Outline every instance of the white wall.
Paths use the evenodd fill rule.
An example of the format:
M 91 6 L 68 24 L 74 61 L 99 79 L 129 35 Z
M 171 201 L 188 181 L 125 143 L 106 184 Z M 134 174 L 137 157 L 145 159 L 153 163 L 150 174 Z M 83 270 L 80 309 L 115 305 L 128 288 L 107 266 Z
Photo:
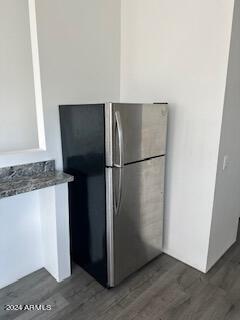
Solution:
M 240 134 L 240 39 L 239 35 L 240 25 L 240 0 L 235 0 L 235 4 L 232 35 L 231 44 L 226 91 L 223 116 L 221 138 L 218 162 L 214 203 L 211 229 L 211 233 L 208 258 L 208 270 L 231 245 L 235 242 L 237 234 L 238 222 L 240 211 L 240 144 L 239 140 Z M 228 156 L 227 167 L 223 172 L 224 155 Z
M 0 152 L 25 149 L 32 149 L 38 147 L 38 136 L 36 114 L 33 74 L 32 54 L 30 32 L 28 4 L 28 0 L 0 0 L 0 42 L 1 46 L 0 55 L 0 114 Z
M 47 148 L 53 158 L 57 159 L 57 166 L 61 168 L 61 157 L 60 134 L 58 116 L 58 105 L 63 104 L 75 104 L 89 102 L 102 102 L 114 100 L 119 100 L 120 82 L 120 0 L 104 0 L 100 1 L 96 0 L 83 1 L 75 0 L 66 1 L 52 0 L 37 0 L 37 17 L 40 60 L 45 117 L 45 121 L 47 137 Z
M 36 0 L 38 32 L 43 101 L 47 151 L 21 151 L 17 153 L 0 155 L 0 167 L 49 159 L 57 159 L 57 167 L 61 167 L 61 157 L 60 134 L 58 116 L 58 104 L 65 104 L 91 102 L 103 102 L 107 100 L 119 100 L 120 80 L 120 1 L 106 0 L 101 1 L 95 0 L 86 1 L 80 0 Z M 38 247 L 41 228 L 39 220 L 39 207 L 43 205 L 37 201 L 34 192 L 0 201 L 0 287 L 14 281 L 18 278 L 31 272 L 43 265 Z M 2 119 L 3 110 L 8 111 L 6 105 L 0 104 L 0 118 Z M 11 138 L 4 130 L 2 138 L 8 143 Z M 16 267 L 7 273 L 9 262 Z M 58 258 L 63 259 L 64 250 L 58 249 L 61 254 Z M 24 258 L 19 260 L 20 251 Z M 61 209 L 63 205 L 60 201 L 56 206 L 61 205 Z M 4 262 L 4 272 L 1 273 L 2 267 Z M 62 215 L 61 223 L 66 217 Z M 19 113 L 22 107 L 19 103 Z M 37 200 L 42 202 L 42 196 Z M 24 220 L 28 225 L 23 225 Z M 26 254 L 23 252 L 26 246 Z M 60 274 L 64 270 L 58 270 Z M 58 239 L 60 244 L 62 239 Z
M 13 198 L 7 198 L 0 200 L 0 288 L 1 288 L 38 269 L 42 267 L 43 263 L 41 236 L 41 227 L 39 205 L 38 191 L 26 194 L 18 195 Z
M 206 270 L 216 171 L 227 69 L 231 30 L 233 7 L 234 0 L 193 1 L 189 0 L 178 1 L 174 0 L 122 0 L 122 50 L 121 73 L 121 100 L 126 101 L 168 101 L 170 110 L 168 144 L 166 195 L 165 230 L 164 251 L 202 271 Z

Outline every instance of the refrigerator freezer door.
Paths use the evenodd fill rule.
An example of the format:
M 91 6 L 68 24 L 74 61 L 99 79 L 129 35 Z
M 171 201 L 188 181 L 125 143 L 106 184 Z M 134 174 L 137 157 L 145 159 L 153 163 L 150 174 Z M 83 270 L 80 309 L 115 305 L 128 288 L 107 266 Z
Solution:
M 108 246 L 110 255 L 109 260 L 109 268 L 111 281 L 110 286 L 115 286 L 122 280 L 161 253 L 162 245 L 163 221 L 164 177 L 164 173 L 165 157 L 159 157 L 128 165 L 123 168 L 108 168 L 109 172 L 109 177 L 112 177 L 112 185 L 113 195 L 111 198 L 113 209 L 109 208 L 112 213 L 106 217 L 111 220 L 106 224 L 109 226 L 108 231 L 109 236 L 108 241 Z M 122 188 L 122 194 L 119 208 L 116 212 L 116 207 L 113 202 L 118 202 L 118 187 Z M 122 180 L 119 185 L 119 178 L 122 174 Z
M 119 165 L 123 159 L 125 164 L 134 162 L 165 154 L 166 144 L 167 118 L 167 104 L 132 104 L 114 103 L 112 106 L 112 124 L 113 164 Z

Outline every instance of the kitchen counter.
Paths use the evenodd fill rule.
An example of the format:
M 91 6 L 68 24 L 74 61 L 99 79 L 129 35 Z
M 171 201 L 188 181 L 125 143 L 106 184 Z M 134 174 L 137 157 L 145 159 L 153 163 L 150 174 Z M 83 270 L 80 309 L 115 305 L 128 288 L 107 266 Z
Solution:
M 51 161 L 46 161 L 15 166 L 3 168 L 0 168 L 0 199 L 36 190 L 53 186 L 60 184 L 69 182 L 73 181 L 73 177 L 60 171 L 55 170 L 55 160 L 49 160 Z

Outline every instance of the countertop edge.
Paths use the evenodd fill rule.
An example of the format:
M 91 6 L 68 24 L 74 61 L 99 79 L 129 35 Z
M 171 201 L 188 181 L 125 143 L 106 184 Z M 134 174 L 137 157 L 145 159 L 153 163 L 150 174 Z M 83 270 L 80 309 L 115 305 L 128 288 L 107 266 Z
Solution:
M 61 184 L 72 182 L 74 179 L 74 177 L 66 173 L 59 171 L 55 171 L 55 172 L 48 176 L 47 177 L 43 175 L 35 176 L 29 176 L 29 181 L 27 185 L 21 186 L 14 188 L 10 188 L 3 191 L 0 191 L 0 200 L 5 198 L 10 197 L 21 194 L 54 186 Z M 14 185 L 14 180 L 8 182 L 12 185 Z M 43 182 L 40 178 L 44 178 Z M 31 180 L 31 179 L 36 179 L 32 181 Z M 46 181 L 46 178 L 50 178 L 48 179 Z M 0 184 L 1 186 L 1 181 Z

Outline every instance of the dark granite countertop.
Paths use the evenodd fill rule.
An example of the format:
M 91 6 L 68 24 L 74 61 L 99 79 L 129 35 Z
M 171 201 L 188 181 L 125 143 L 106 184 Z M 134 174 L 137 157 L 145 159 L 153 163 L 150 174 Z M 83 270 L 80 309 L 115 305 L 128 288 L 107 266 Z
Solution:
M 56 185 L 73 181 L 73 177 L 60 171 L 55 171 L 55 161 L 51 160 L 52 161 L 47 161 L 28 164 L 18 166 L 14 166 L 5 168 L 0 168 L 0 199 L 36 190 Z

